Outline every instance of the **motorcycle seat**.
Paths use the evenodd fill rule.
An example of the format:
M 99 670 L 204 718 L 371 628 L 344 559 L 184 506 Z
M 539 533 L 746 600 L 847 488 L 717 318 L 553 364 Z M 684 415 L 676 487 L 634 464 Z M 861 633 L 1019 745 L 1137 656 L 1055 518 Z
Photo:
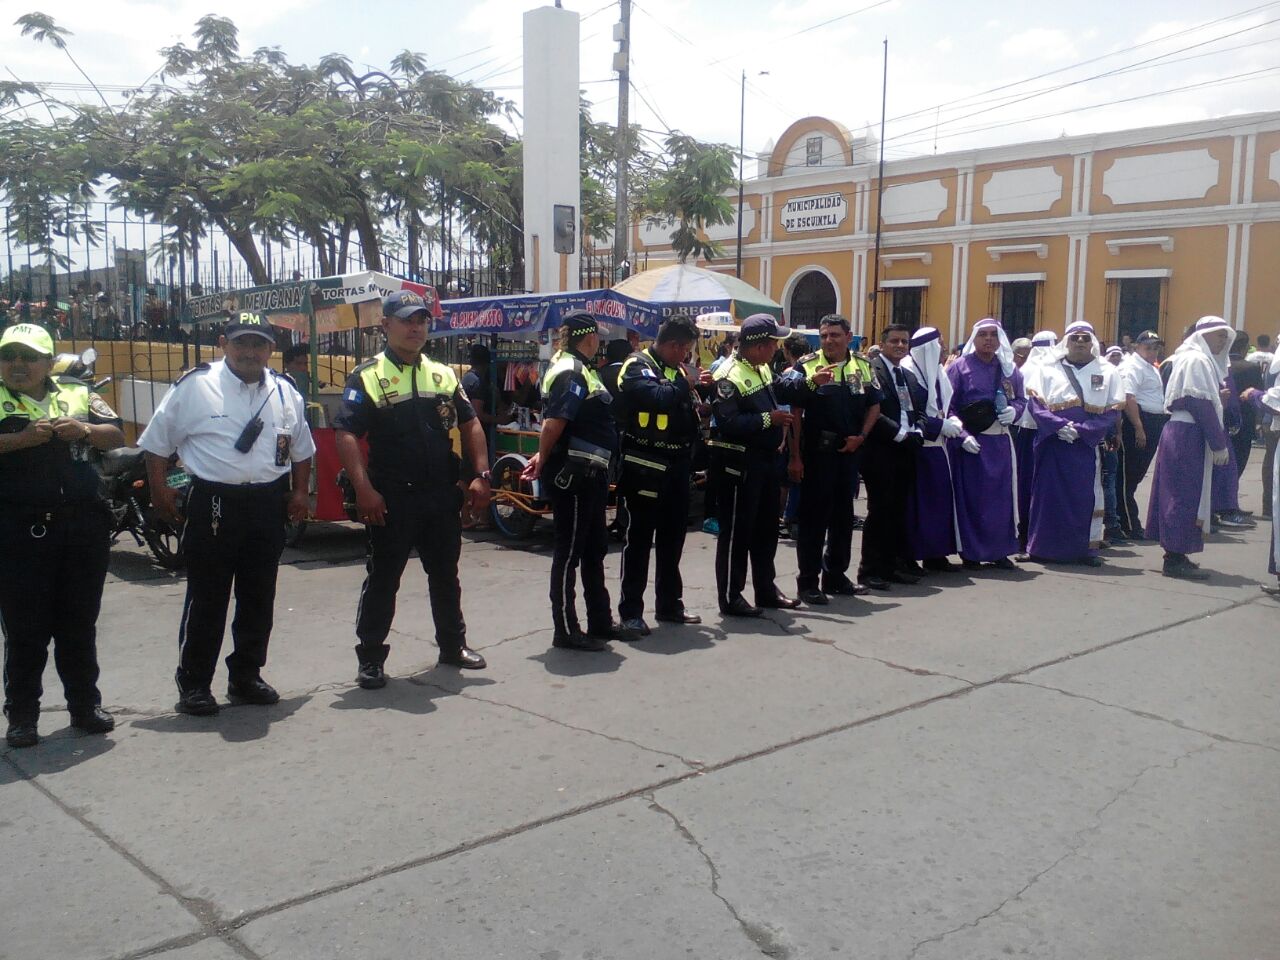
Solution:
M 102 473 L 106 476 L 119 476 L 128 473 L 141 464 L 145 451 L 136 447 L 122 447 L 103 453 L 101 464 Z

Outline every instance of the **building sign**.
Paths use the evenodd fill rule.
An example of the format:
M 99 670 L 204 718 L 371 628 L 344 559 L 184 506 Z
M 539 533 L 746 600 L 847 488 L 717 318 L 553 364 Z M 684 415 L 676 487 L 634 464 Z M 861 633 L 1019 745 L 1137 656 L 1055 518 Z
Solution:
M 823 142 L 823 138 L 819 136 L 807 138 L 806 143 L 806 166 L 822 166 Z
M 835 229 L 842 224 L 848 214 L 848 204 L 844 195 L 838 192 L 816 196 L 809 196 L 792 198 L 786 202 L 781 211 L 781 223 L 783 230 L 789 233 Z

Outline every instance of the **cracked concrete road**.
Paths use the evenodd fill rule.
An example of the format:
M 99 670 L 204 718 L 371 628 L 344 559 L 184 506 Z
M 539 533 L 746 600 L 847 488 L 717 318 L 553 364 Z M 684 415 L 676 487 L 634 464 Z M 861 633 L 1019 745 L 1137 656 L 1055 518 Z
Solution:
M 723 623 L 715 611 L 710 537 L 691 532 L 684 564 L 689 605 L 706 619 L 701 627 L 656 629 L 650 638 L 596 657 L 551 649 L 545 595 L 550 543 L 541 535 L 517 548 L 486 538 L 465 545 L 462 576 L 471 641 L 491 662 L 482 674 L 437 668 L 422 574 L 407 570 L 385 691 L 355 688 L 352 623 L 364 548 L 355 530 L 319 525 L 285 557 L 268 676 L 284 697 L 276 708 L 235 707 L 204 720 L 174 715 L 171 675 L 183 585 L 125 545 L 116 548 L 100 626 L 103 695 L 122 723 L 110 738 L 85 738 L 68 731 L 51 670 L 40 747 L 0 757 L 0 838 L 12 868 L 0 874 L 0 957 L 27 960 L 268 960 L 406 960 L 429 956 L 547 960 L 759 957 L 882 960 L 1280 960 L 1280 648 L 1276 602 L 1261 595 L 1269 528 L 1214 541 L 1202 560 L 1219 574 L 1205 585 L 1161 579 L 1154 544 L 1113 550 L 1100 571 L 1026 564 L 1014 573 L 933 576 L 918 586 L 751 622 Z M 1257 464 L 1245 475 L 1244 505 L 1258 505 Z M 784 585 L 795 573 L 791 547 L 778 556 Z

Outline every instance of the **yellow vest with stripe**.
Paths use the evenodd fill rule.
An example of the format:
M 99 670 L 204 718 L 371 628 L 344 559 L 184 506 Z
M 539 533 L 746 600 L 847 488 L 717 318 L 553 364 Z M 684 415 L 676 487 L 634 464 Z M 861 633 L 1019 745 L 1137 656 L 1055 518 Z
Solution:
M 581 374 L 586 381 L 589 398 L 608 393 L 596 370 L 585 364 L 570 351 L 558 351 L 553 357 L 541 384 L 541 391 L 544 396 L 548 395 L 555 380 L 563 373 L 572 371 Z
M 354 372 L 359 372 L 365 393 L 372 399 L 380 411 L 415 398 L 438 396 L 450 402 L 459 385 L 459 380 L 453 368 L 420 354 L 416 366 L 399 365 L 384 351 Z M 443 424 L 448 433 L 450 445 L 455 456 L 461 453 L 460 435 L 455 414 L 452 422 Z
M 813 376 L 820 368 L 830 366 L 834 384 L 847 385 L 851 392 L 864 393 L 874 384 L 874 374 L 869 362 L 851 351 L 847 360 L 841 364 L 832 367 L 821 352 L 815 352 L 804 357 L 798 362 L 807 380 L 811 381 Z
M 51 400 L 48 414 L 27 395 L 11 391 L 6 385 L 0 384 L 0 418 L 23 416 L 30 420 L 53 419 L 62 416 L 78 419 L 88 418 L 91 394 L 88 386 L 78 381 L 68 382 L 55 380 L 50 382 L 47 398 Z

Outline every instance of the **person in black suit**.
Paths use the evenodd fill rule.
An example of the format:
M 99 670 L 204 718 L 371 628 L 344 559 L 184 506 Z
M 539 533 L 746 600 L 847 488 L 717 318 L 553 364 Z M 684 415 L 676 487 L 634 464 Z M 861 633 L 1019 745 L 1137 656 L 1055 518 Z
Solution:
M 920 414 L 926 407 L 927 394 L 913 372 L 900 365 L 910 349 L 910 327 L 892 323 L 883 330 L 879 354 L 871 360 L 871 367 L 880 385 L 882 396 L 879 417 L 871 431 L 861 469 L 867 492 L 867 517 L 863 531 L 858 581 L 874 589 L 888 590 L 891 583 L 916 584 L 924 571 L 908 556 L 906 522 L 907 506 L 914 475 L 916 450 L 923 445 L 923 435 L 919 426 Z

